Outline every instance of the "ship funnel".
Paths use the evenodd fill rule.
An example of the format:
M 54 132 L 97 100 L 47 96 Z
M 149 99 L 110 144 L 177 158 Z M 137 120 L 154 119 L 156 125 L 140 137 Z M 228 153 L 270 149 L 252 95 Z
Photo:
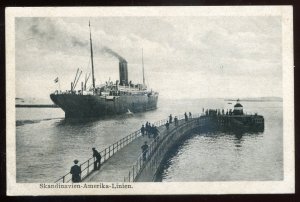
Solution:
M 115 57 L 119 60 L 119 67 L 120 81 L 120 85 L 128 85 L 128 75 L 127 62 L 124 58 L 114 51 L 107 47 L 103 47 L 102 50 L 107 53 Z
M 126 60 L 119 60 L 119 69 L 120 81 L 120 85 L 128 85 L 128 73 L 127 64 Z

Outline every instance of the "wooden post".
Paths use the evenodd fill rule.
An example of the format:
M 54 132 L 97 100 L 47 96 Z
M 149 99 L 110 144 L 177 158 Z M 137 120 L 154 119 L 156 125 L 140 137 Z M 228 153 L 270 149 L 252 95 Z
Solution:
M 134 165 L 133 168 L 133 172 L 132 177 L 133 175 L 133 182 L 134 180 Z
M 139 158 L 140 170 L 142 166 L 141 161 L 142 163 L 141 159 L 142 158 Z
M 130 170 L 129 172 L 129 179 L 128 177 L 130 183 Z
M 82 179 L 82 171 L 80 173 L 80 182 Z M 80 166 L 80 170 L 82 170 L 82 165 L 81 163 Z

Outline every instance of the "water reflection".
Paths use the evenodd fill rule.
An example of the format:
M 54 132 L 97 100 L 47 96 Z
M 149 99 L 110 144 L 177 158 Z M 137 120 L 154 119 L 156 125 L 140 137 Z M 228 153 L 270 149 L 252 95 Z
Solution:
M 112 120 L 112 117 L 92 117 L 88 118 L 67 118 L 61 119 L 59 123 L 58 122 L 58 126 L 61 125 L 69 125 L 73 126 L 84 125 L 97 122 L 97 123 L 103 121 L 107 121 Z M 123 120 L 124 117 L 120 115 L 121 116 L 116 116 L 115 115 L 114 120 Z
M 209 131 L 201 131 L 194 132 L 190 134 L 176 146 L 172 148 L 170 152 L 167 154 L 168 156 L 162 164 L 163 165 L 160 170 L 159 170 L 155 181 L 159 182 L 164 181 L 168 178 L 171 172 L 172 177 L 172 181 L 177 181 L 174 178 L 174 172 L 177 173 L 174 169 L 181 169 L 186 170 L 186 168 L 180 168 L 174 167 L 174 165 L 178 166 L 179 160 L 183 158 L 183 156 L 187 156 L 187 158 L 196 159 L 200 159 L 199 155 L 207 156 L 205 158 L 209 158 L 213 155 L 217 155 L 216 159 L 217 158 L 221 158 L 220 154 L 224 155 L 228 152 L 232 152 L 235 163 L 240 164 L 235 161 L 240 158 L 244 155 L 243 146 L 249 142 L 258 142 L 254 139 L 264 136 L 262 132 L 258 132 L 242 130 L 228 131 L 224 132 L 224 131 L 211 130 Z M 198 168 L 202 166 L 202 162 L 199 162 L 196 167 Z M 245 150 L 248 150 L 247 145 Z M 202 148 L 206 148 L 205 150 Z M 217 162 L 213 162 L 217 164 Z M 238 167 L 238 165 L 235 166 Z
M 195 100 L 160 100 L 158 110 L 135 114 L 131 117 L 126 118 L 119 116 L 108 118 L 80 121 L 76 123 L 64 119 L 64 112 L 58 108 L 49 109 L 43 108 L 16 108 L 16 119 L 23 125 L 16 127 L 16 154 L 17 182 L 53 182 L 60 176 L 66 173 L 73 164 L 74 157 L 82 162 L 91 156 L 91 147 L 104 148 L 112 144 L 127 135 L 140 128 L 141 124 L 147 121 L 154 122 L 166 118 L 170 114 L 182 114 L 186 111 L 197 112 L 203 108 L 221 108 L 225 105 L 223 99 L 199 99 Z M 239 133 L 227 132 L 204 132 L 191 134 L 189 138 L 171 151 L 169 156 L 176 155 L 170 161 L 169 169 L 164 171 L 164 181 L 197 181 L 229 179 L 228 175 L 235 174 L 236 180 L 248 179 L 244 176 L 252 176 L 252 179 L 282 179 L 283 174 L 282 133 L 282 103 L 272 102 L 248 102 L 243 105 L 251 112 L 259 111 L 266 118 L 264 134 Z

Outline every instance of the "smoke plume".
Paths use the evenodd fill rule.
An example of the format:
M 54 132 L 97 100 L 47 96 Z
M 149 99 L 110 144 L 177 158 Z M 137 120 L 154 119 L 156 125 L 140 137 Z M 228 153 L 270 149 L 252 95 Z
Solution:
M 104 52 L 109 54 L 117 58 L 118 58 L 119 62 L 127 62 L 124 58 L 117 53 L 112 50 L 111 49 L 107 47 L 103 47 L 102 49 Z

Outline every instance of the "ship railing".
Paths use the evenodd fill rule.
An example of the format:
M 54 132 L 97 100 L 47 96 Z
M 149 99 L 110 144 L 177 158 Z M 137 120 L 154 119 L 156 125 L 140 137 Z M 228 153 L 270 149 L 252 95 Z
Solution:
M 167 148 L 167 144 L 171 143 L 172 142 L 168 140 L 174 136 L 168 135 L 158 135 L 149 145 L 148 149 L 145 153 L 141 153 L 129 171 L 127 176 L 124 176 L 124 182 L 135 182 L 148 162 L 155 155 L 161 155 L 166 151 L 162 151 Z M 190 122 L 188 121 L 189 122 L 184 122 L 176 127 L 169 131 L 168 134 L 172 133 Z M 196 121 L 196 118 L 199 118 L 204 115 L 200 113 L 191 116 L 188 120 Z M 162 120 L 155 123 L 154 125 L 159 126 L 163 125 L 166 123 L 167 119 L 166 120 Z M 185 115 L 177 115 L 178 121 L 183 120 L 185 119 Z
M 118 151 L 141 135 L 141 131 L 137 130 L 116 142 L 99 152 L 102 158 L 101 159 L 101 165 L 103 164 L 110 158 Z M 96 160 L 96 158 L 92 157 L 80 164 L 81 172 L 81 180 L 83 180 L 87 177 L 95 170 L 94 167 Z M 56 180 L 55 183 L 66 183 L 71 182 L 72 178 L 72 174 L 68 173 Z

